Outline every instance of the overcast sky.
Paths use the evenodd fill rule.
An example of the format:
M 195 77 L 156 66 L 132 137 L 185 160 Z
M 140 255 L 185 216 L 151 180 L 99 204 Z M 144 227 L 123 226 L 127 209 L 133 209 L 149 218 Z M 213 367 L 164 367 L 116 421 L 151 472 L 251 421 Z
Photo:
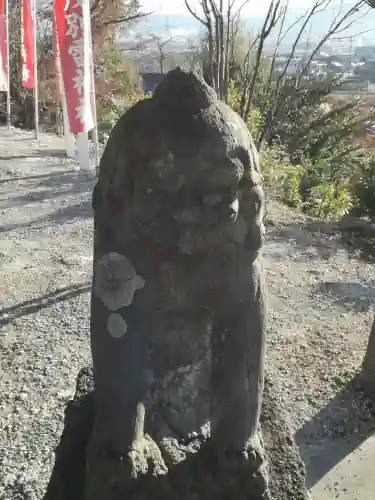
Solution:
M 188 11 L 183 0 L 140 0 L 141 5 L 143 12 L 148 12 L 155 11 L 167 20 L 169 16 L 181 14 L 185 15 L 190 18 Z M 318 24 L 312 22 L 312 35 L 321 38 L 322 32 L 328 28 L 334 16 L 347 10 L 355 4 L 359 0 L 332 0 L 330 8 L 320 15 L 320 20 Z M 241 13 L 249 20 L 253 16 L 259 20 L 268 10 L 271 0 L 250 0 Z M 346 34 L 351 35 L 363 33 L 371 28 L 375 28 L 375 9 L 369 14 L 362 18 L 352 25 L 350 29 Z M 304 12 L 309 8 L 316 3 L 316 0 L 289 0 L 289 21 L 292 19 L 297 19 L 298 14 Z M 185 36 L 191 32 L 191 27 L 181 26 L 174 25 L 170 31 L 176 36 L 178 35 Z M 374 30 L 355 39 L 357 43 L 365 44 L 374 42 Z M 198 14 L 200 14 L 199 9 L 200 0 L 188 0 L 193 9 L 198 7 Z M 236 7 L 242 6 L 245 0 L 235 0 Z M 344 10 L 339 8 L 342 1 L 344 1 L 345 6 Z M 147 22 L 154 22 L 150 17 Z M 224 0 L 225 5 L 228 0 Z

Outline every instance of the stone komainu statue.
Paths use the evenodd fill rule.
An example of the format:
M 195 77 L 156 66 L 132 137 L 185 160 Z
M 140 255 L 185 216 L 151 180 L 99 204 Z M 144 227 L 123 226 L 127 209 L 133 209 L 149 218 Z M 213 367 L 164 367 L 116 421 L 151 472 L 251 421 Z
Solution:
M 264 200 L 257 152 L 247 127 L 238 115 L 217 99 L 212 89 L 196 74 L 178 68 L 168 73 L 151 98 L 140 102 L 128 110 L 113 129 L 101 161 L 99 178 L 92 197 L 95 219 L 94 268 L 91 326 L 91 338 L 95 384 L 95 422 L 87 455 L 86 500 L 139 499 L 266 499 L 267 485 L 259 424 L 264 372 L 265 293 L 259 252 L 262 244 Z

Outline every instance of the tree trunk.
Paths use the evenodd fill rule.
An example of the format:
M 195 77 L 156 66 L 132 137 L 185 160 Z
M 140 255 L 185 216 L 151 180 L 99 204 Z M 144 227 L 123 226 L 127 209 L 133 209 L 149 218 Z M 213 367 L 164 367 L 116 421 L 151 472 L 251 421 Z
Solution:
M 363 362 L 362 367 L 361 378 L 363 383 L 364 389 L 365 394 L 375 400 L 375 316 L 374 318 L 367 348 Z

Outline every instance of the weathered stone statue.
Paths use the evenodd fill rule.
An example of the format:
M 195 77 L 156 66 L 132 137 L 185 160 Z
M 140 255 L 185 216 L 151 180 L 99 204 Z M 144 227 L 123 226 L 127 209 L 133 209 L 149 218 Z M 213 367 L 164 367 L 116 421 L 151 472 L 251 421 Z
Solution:
M 107 461 L 118 460 L 118 476 L 112 479 L 120 489 L 130 487 L 131 477 L 168 474 L 170 469 L 195 456 L 206 441 L 209 460 L 216 467 L 242 468 L 245 474 L 261 474 L 262 452 L 258 431 L 263 384 L 265 308 L 264 286 L 259 254 L 263 232 L 263 194 L 257 154 L 248 130 L 237 114 L 217 99 L 213 91 L 196 74 L 177 69 L 168 74 L 151 99 L 139 103 L 123 116 L 113 130 L 101 162 L 99 179 L 94 192 L 95 229 L 94 272 L 91 327 L 93 362 L 96 386 L 96 418 L 88 456 L 87 499 L 107 499 L 108 486 L 98 472 L 108 473 Z M 171 483 L 170 498 L 181 498 L 182 492 Z
M 178 68 L 169 73 L 155 91 L 154 97 L 138 103 L 123 116 L 112 131 L 101 161 L 99 178 L 92 197 L 95 219 L 94 263 L 91 322 L 91 339 L 95 387 L 93 428 L 86 418 L 89 440 L 85 457 L 72 454 L 64 462 L 76 462 L 85 467 L 85 482 L 76 498 L 87 500 L 219 500 L 257 500 L 270 498 L 265 455 L 259 423 L 264 382 L 265 294 L 260 254 L 264 230 L 262 222 L 264 202 L 257 152 L 247 127 L 237 114 L 217 99 L 212 89 L 197 75 Z M 48 500 L 66 499 L 64 494 L 50 486 Z

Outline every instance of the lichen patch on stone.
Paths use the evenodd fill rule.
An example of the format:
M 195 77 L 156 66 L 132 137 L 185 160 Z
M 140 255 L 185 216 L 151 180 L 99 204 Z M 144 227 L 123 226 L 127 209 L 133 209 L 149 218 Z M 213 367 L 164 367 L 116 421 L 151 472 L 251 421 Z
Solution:
M 93 289 L 94 295 L 100 299 L 110 311 L 115 311 L 121 308 L 129 306 L 132 302 L 136 291 L 144 287 L 145 281 L 141 276 L 137 275 L 135 270 L 128 258 L 115 252 L 110 252 L 102 257 L 97 263 L 94 275 L 94 287 Z
M 120 338 L 126 333 L 127 329 L 127 325 L 125 321 L 120 314 L 116 313 L 111 313 L 108 318 L 107 321 L 107 328 L 109 333 L 111 337 L 116 338 Z

